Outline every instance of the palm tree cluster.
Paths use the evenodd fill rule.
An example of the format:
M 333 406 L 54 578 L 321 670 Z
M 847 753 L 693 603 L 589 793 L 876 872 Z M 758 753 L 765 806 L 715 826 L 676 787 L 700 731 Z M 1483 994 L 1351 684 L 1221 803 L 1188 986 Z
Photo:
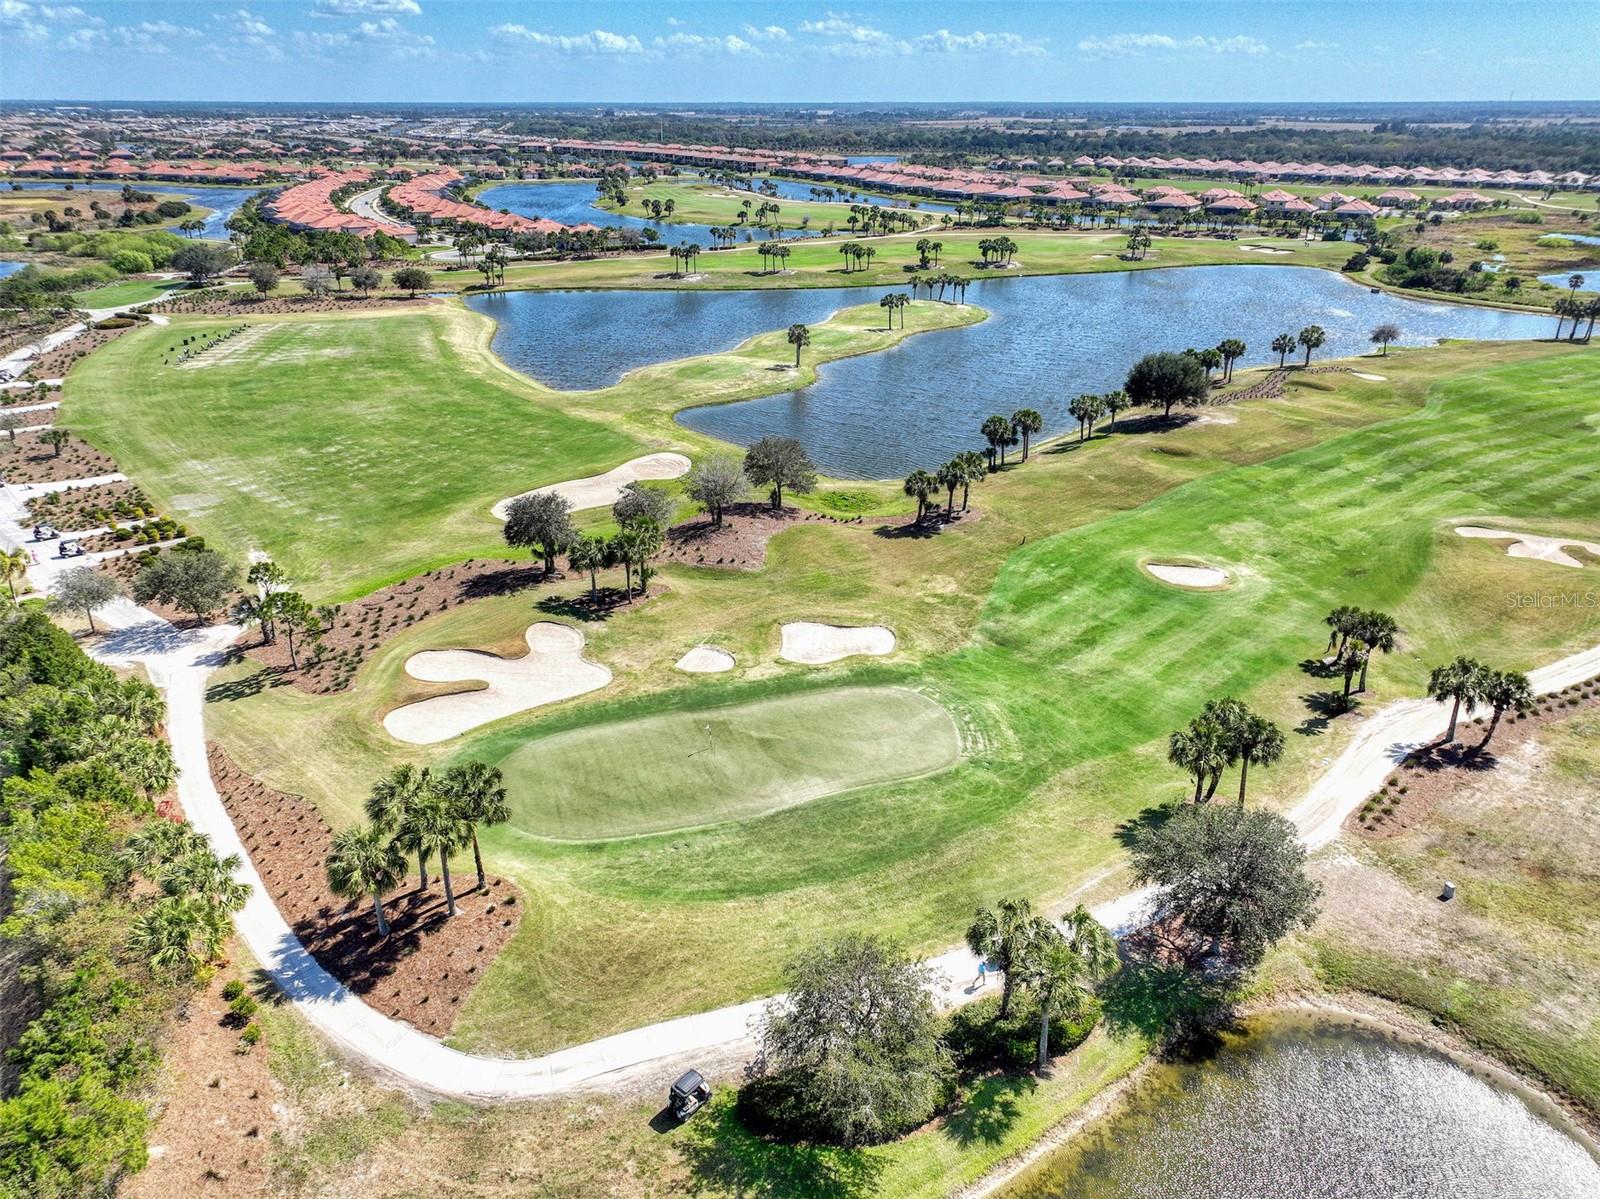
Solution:
M 1568 278 L 1569 294 L 1557 300 L 1552 307 L 1559 319 L 1555 339 L 1560 341 L 1563 327 L 1570 318 L 1571 324 L 1568 340 L 1577 342 L 1579 326 L 1586 318 L 1587 324 L 1582 339 L 1585 343 L 1591 340 L 1597 318 L 1600 318 L 1600 296 L 1592 296 L 1585 299 L 1578 298 L 1577 293 L 1586 283 L 1585 275 L 1574 273 Z
M 763 242 L 758 247 L 758 254 L 763 261 L 763 273 L 770 273 L 780 268 L 791 252 L 790 247 L 780 242 Z
M 208 837 L 181 823 L 157 818 L 124 844 L 121 861 L 130 874 L 139 874 L 159 887 L 159 896 L 144 906 L 135 919 L 130 933 L 132 949 L 155 968 L 174 974 L 192 974 L 219 957 L 231 929 L 231 915 L 244 907 L 252 888 L 235 877 L 243 865 L 238 854 L 218 858 Z
M 880 307 L 884 308 L 888 315 L 888 328 L 893 330 L 894 313 L 907 307 L 913 302 L 911 296 L 903 292 L 887 293 L 879 299 Z M 904 314 L 902 310 L 901 319 L 901 328 L 904 329 Z
M 351 899 L 370 897 L 380 937 L 389 932 L 382 895 L 396 887 L 405 874 L 405 854 L 416 855 L 419 892 L 429 890 L 428 864 L 437 856 L 449 917 L 458 914 L 450 864 L 451 855 L 471 845 L 479 890 L 487 885 L 478 838 L 478 828 L 503 823 L 511 817 L 501 771 L 480 761 L 467 761 L 434 776 L 429 768 L 398 767 L 374 785 L 364 805 L 369 824 L 349 827 L 336 835 L 326 862 L 327 881 L 334 894 Z
M 1452 704 L 1449 726 L 1442 740 L 1447 744 L 1455 739 L 1458 720 L 1463 708 L 1470 712 L 1481 705 L 1491 708 L 1492 718 L 1478 749 L 1488 745 L 1505 713 L 1511 710 L 1522 716 L 1533 707 L 1534 697 L 1529 679 L 1520 672 L 1495 670 L 1472 658 L 1459 656 L 1450 663 L 1437 667 L 1431 672 L 1428 687 L 1429 698 Z
M 919 239 L 914 245 L 919 257 L 919 269 L 926 270 L 931 266 L 937 266 L 943 249 L 943 242 L 924 237 Z
M 938 511 L 938 493 L 943 490 L 947 492 L 945 511 L 946 522 L 954 519 L 956 509 L 955 496 L 958 487 L 962 492 L 961 510 L 966 511 L 969 506 L 971 484 L 982 480 L 988 474 L 988 465 L 983 455 L 975 451 L 962 451 L 933 473 L 920 469 L 913 471 L 907 478 L 903 486 L 904 493 L 917 501 L 916 523 L 921 524 L 928 516 Z
M 1002 900 L 994 909 L 979 908 L 966 936 L 969 950 L 1002 974 L 1002 989 L 996 1020 L 1008 1019 L 1018 986 L 1031 990 L 1039 1005 L 1038 1068 L 1045 1069 L 1049 1059 L 1049 1024 L 1052 1017 L 1081 1011 L 1094 985 L 1114 971 L 1118 961 L 1115 939 L 1081 904 L 1057 922 L 1034 914 L 1027 899 Z
M 674 273 L 680 276 L 684 273 L 692 270 L 694 261 L 703 252 L 701 246 L 696 243 L 685 242 L 668 249 L 674 261 Z M 681 269 L 678 265 L 681 259 Z
M 1391 615 L 1382 612 L 1343 605 L 1332 610 L 1323 620 L 1330 630 L 1329 642 L 1323 654 L 1343 675 L 1345 681 L 1340 706 L 1347 711 L 1350 706 L 1353 681 L 1359 671 L 1359 685 L 1353 689 L 1362 692 L 1366 690 L 1369 664 L 1373 652 L 1390 653 L 1396 648 L 1399 631 L 1398 623 Z
M 1003 235 L 998 237 L 982 239 L 977 243 L 983 262 L 987 265 L 1010 265 L 1018 248 L 1016 241 Z
M 874 248 L 855 241 L 847 241 L 839 246 L 838 251 L 845 259 L 846 264 L 845 268 L 846 274 L 855 269 L 863 269 L 863 262 L 868 268 L 877 252 Z
M 496 244 L 489 248 L 476 268 L 483 274 L 486 286 L 504 282 L 506 264 L 509 260 L 509 255 L 503 246 Z
M 1250 765 L 1271 765 L 1280 759 L 1286 746 L 1282 730 L 1271 721 L 1251 711 L 1243 702 L 1233 698 L 1207 701 L 1201 712 L 1186 727 L 1171 734 L 1168 751 L 1169 761 L 1187 771 L 1195 780 L 1194 803 L 1208 802 L 1214 795 L 1224 771 L 1237 763 L 1240 767 L 1238 802 L 1242 807 L 1245 801 L 1248 772 Z
M 899 229 L 912 229 L 919 223 L 917 217 L 909 213 L 882 205 L 852 204 L 846 222 L 852 233 L 867 235 L 884 235 Z
M 920 287 L 927 287 L 930 300 L 938 298 L 942 302 L 946 287 L 951 288 L 960 298 L 961 303 L 965 303 L 965 293 L 970 281 L 963 277 L 946 272 L 926 275 L 913 274 L 909 280 L 913 298 Z M 938 292 L 937 298 L 934 292 L 936 287 Z

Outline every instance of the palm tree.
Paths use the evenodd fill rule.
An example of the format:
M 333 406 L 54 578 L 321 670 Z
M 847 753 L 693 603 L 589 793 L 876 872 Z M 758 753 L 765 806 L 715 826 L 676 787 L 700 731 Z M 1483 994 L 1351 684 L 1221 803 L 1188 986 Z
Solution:
M 1300 330 L 1295 339 L 1297 344 L 1304 348 L 1305 352 L 1304 365 L 1308 367 L 1312 351 L 1325 343 L 1326 337 L 1325 331 L 1319 326 L 1311 325 Z
M 0 579 L 4 580 L 9 590 L 11 599 L 15 601 L 17 593 L 15 584 L 17 579 L 25 579 L 30 562 L 27 552 L 20 547 L 14 550 L 0 550 Z
M 578 572 L 587 572 L 591 580 L 591 601 L 597 601 L 597 571 L 610 564 L 610 556 L 607 543 L 604 538 L 597 536 L 578 538 L 569 552 L 569 569 Z
M 917 469 L 906 478 L 903 487 L 904 493 L 917 501 L 917 513 L 915 523 L 921 524 L 929 505 L 929 497 L 935 495 L 939 488 L 939 482 L 925 470 Z
M 380 937 L 389 933 L 382 896 L 401 882 L 406 868 L 404 855 L 384 829 L 376 825 L 348 827 L 335 835 L 325 866 L 329 887 L 336 896 L 351 899 L 370 894 Z
M 811 338 L 810 331 L 805 324 L 796 323 L 791 325 L 787 330 L 786 337 L 787 342 L 795 348 L 795 368 L 800 366 L 802 348 L 810 345 Z
M 1042 415 L 1037 411 L 1030 408 L 1023 408 L 1012 413 L 1011 422 L 1013 430 L 1020 433 L 1023 450 L 1023 462 L 1028 461 L 1031 436 L 1042 431 Z
M 1336 656 L 1342 653 L 1345 644 L 1351 635 L 1357 621 L 1362 614 L 1360 609 L 1349 605 L 1341 605 L 1332 610 L 1324 619 L 1324 623 L 1330 628 L 1330 637 L 1323 656 Z
M 939 485 L 948 490 L 946 520 L 953 520 L 955 494 L 956 488 L 962 484 L 964 475 L 964 468 L 958 457 L 941 466 L 936 473 L 935 477 Z
M 1295 349 L 1296 345 L 1295 335 L 1288 333 L 1282 333 L 1273 339 L 1270 349 L 1280 354 L 1280 370 L 1284 368 L 1287 354 Z
M 991 469 L 994 469 L 994 462 L 996 451 L 1000 456 L 1000 466 L 1005 466 L 1005 450 L 1008 445 L 1014 443 L 1010 421 L 1004 416 L 996 414 L 986 419 L 980 428 L 980 433 L 987 441 Z
M 478 826 L 483 825 L 492 826 L 509 821 L 511 813 L 501 771 L 481 761 L 471 760 L 450 768 L 438 779 L 437 786 L 453 806 L 456 816 L 466 825 L 473 853 L 479 891 L 486 888 L 486 880 L 478 838 Z
M 172 897 L 195 896 L 227 913 L 236 912 L 243 908 L 250 894 L 251 886 L 234 877 L 243 864 L 237 853 L 220 859 L 211 849 L 207 838 L 203 843 L 154 872 L 164 893 Z
M 1379 344 L 1382 348 L 1382 356 L 1386 357 L 1388 345 L 1401 337 L 1401 330 L 1398 325 L 1391 323 L 1384 323 L 1376 326 L 1371 332 L 1369 339 L 1372 344 Z
M 990 963 L 1004 974 L 998 1019 L 1004 1020 L 1009 1014 L 1014 989 L 1019 977 L 1019 967 L 1025 955 L 1028 944 L 1038 931 L 1029 901 L 1025 899 L 1001 900 L 994 909 L 979 908 L 966 936 L 967 945 L 974 954 Z
M 219 955 L 231 928 L 227 913 L 197 897 L 163 897 L 149 906 L 135 918 L 129 934 L 129 945 L 135 954 L 156 969 L 172 973 L 193 972 Z
M 1120 389 L 1107 393 L 1103 396 L 1106 410 L 1111 419 L 1108 430 L 1114 430 L 1118 413 L 1129 408 L 1128 398 L 1126 392 Z
M 1445 743 L 1453 741 L 1461 708 L 1465 704 L 1469 711 L 1484 699 L 1487 670 L 1479 661 L 1459 655 L 1452 663 L 1435 668 L 1430 674 L 1427 696 L 1440 702 L 1451 701 L 1452 707 L 1448 729 L 1444 738 Z
M 373 824 L 393 836 L 402 849 L 416 851 L 419 876 L 419 890 L 428 890 L 428 879 L 426 869 L 428 852 L 415 836 L 415 815 L 426 800 L 432 788 L 431 775 L 427 767 L 419 770 L 409 765 L 401 765 L 374 784 L 364 806 L 366 814 Z
M 1337 664 L 1343 675 L 1343 689 L 1341 697 L 1341 711 L 1349 711 L 1352 705 L 1350 697 L 1354 678 L 1358 671 L 1364 674 L 1370 661 L 1370 649 L 1364 641 L 1357 636 L 1351 635 L 1342 647 Z
M 962 452 L 953 460 L 960 466 L 962 473 L 962 510 L 967 511 L 969 507 L 970 487 L 972 483 L 981 481 L 987 476 L 987 464 L 984 456 L 980 451 L 971 450 Z
M 1085 393 L 1077 396 L 1069 404 L 1069 412 L 1079 423 L 1079 441 L 1082 442 L 1086 436 L 1092 436 L 1092 423 L 1103 410 L 1103 401 L 1100 396 L 1092 393 Z
M 1035 992 L 1039 1006 L 1038 1069 L 1045 1070 L 1049 1060 L 1049 1026 L 1051 1018 L 1061 1012 L 1080 1010 L 1088 990 L 1083 983 L 1103 978 L 1117 967 L 1117 944 L 1109 932 L 1080 904 L 1063 919 L 1060 931 L 1046 920 L 1036 919 L 1019 967 L 1022 982 Z
M 1479 749 L 1486 747 L 1493 736 L 1505 712 L 1514 709 L 1519 716 L 1527 713 L 1533 705 L 1534 699 L 1530 682 L 1526 675 L 1516 671 L 1488 671 L 1483 683 L 1482 700 L 1492 708 L 1492 718 Z
M 1217 779 L 1229 763 L 1229 751 L 1225 731 L 1217 721 L 1205 715 L 1193 719 L 1188 726 L 1171 734 L 1168 753 L 1169 761 L 1192 775 L 1195 781 L 1194 803 L 1202 802 L 1204 786 L 1210 781 L 1214 792 Z
M 1367 685 L 1367 674 L 1372 650 L 1387 654 L 1395 649 L 1399 627 L 1395 619 L 1388 614 L 1376 611 L 1360 611 L 1353 620 L 1353 634 L 1365 644 L 1367 652 L 1362 661 L 1358 690 L 1365 692 Z
M 887 315 L 888 329 L 893 330 L 893 313 L 896 306 L 896 295 L 892 292 L 881 297 L 879 303 L 881 308 L 885 309 Z
M 1246 354 L 1248 346 L 1242 340 L 1232 338 L 1222 340 L 1216 348 L 1224 362 L 1224 382 L 1231 382 L 1234 362 Z
M 422 854 L 438 854 L 448 913 L 453 918 L 457 913 L 449 862 L 450 855 L 468 840 L 468 828 L 451 799 L 436 786 L 430 786 L 412 812 L 409 820 L 403 827 L 402 845 L 408 840 Z
M 1270 766 L 1280 760 L 1285 748 L 1285 738 L 1280 728 L 1270 720 L 1253 713 L 1247 713 L 1245 719 L 1232 731 L 1232 747 L 1238 758 L 1241 769 L 1238 801 L 1241 807 L 1245 801 L 1248 769 L 1252 765 Z

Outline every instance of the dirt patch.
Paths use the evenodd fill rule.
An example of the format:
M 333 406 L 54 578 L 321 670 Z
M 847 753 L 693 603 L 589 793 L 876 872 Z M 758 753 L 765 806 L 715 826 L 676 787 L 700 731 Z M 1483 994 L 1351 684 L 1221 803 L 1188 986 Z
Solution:
M 265 1041 L 243 1053 L 240 1035 L 245 1022 L 231 1015 L 221 989 L 231 981 L 249 982 L 247 973 L 223 967 L 207 987 L 187 1000 L 164 1040 L 160 1110 L 150 1134 L 150 1163 L 124 1181 L 117 1192 L 124 1199 L 168 1199 L 199 1194 L 208 1198 L 242 1199 L 267 1193 L 270 1174 L 268 1158 L 276 1121 L 277 1090 L 268 1065 L 269 1050 Z
M 434 877 L 429 891 L 417 891 L 415 869 L 401 889 L 386 897 L 386 914 L 392 928 L 387 938 L 379 938 L 370 899 L 348 902 L 329 892 L 324 867 L 333 833 L 316 808 L 302 797 L 273 790 L 237 767 L 218 744 L 209 745 L 210 770 L 224 805 L 235 824 L 267 891 L 304 945 L 327 970 L 378 1011 L 438 1037 L 449 1033 L 464 1000 L 517 928 L 524 906 L 515 886 L 490 874 L 482 891 L 468 868 L 456 875 L 458 916 L 448 918 L 441 883 Z
M 0 477 L 11 483 L 55 482 L 73 479 L 98 477 L 118 472 L 113 459 L 69 433 L 67 442 L 58 454 L 40 433 L 20 434 L 14 442 L 8 437 L 0 441 Z
M 1535 707 L 1525 716 L 1507 713 L 1487 748 L 1480 733 L 1488 731 L 1489 714 L 1459 723 L 1457 740 L 1432 744 L 1415 750 L 1388 776 L 1383 787 L 1346 818 L 1345 828 L 1369 840 L 1393 837 L 1423 821 L 1443 801 L 1474 779 L 1496 770 L 1512 758 L 1548 724 L 1600 708 L 1600 679 L 1591 679 L 1538 698 Z
M 773 511 L 768 504 L 746 502 L 725 509 L 723 525 L 718 529 L 708 517 L 680 523 L 667 531 L 665 548 L 657 560 L 696 566 L 716 566 L 738 569 L 758 569 L 764 566 L 767 541 L 792 525 L 809 523 L 862 526 L 898 522 L 898 518 L 868 521 L 861 517 L 844 518 L 792 508 Z
M 18 432 L 19 438 L 27 435 L 26 430 L 54 424 L 58 410 L 51 408 L 34 408 L 30 411 L 14 412 L 15 417 L 20 421 Z M 8 410 L 4 407 L 0 407 L 0 414 Z M 10 436 L 8 431 L 5 436 L 9 442 Z
M 49 351 L 32 362 L 24 376 L 33 379 L 50 379 L 63 378 L 77 362 L 138 325 L 111 329 L 89 329 Z

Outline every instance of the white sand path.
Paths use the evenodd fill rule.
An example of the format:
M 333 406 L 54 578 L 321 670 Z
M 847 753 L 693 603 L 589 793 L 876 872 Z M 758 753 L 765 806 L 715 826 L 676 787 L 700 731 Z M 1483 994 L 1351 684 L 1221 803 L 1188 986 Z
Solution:
M 1213 589 L 1226 585 L 1229 581 L 1228 573 L 1216 567 L 1151 562 L 1145 564 L 1145 569 L 1158 580 L 1187 589 Z
M 567 499 L 573 510 L 610 506 L 629 483 L 637 481 L 654 481 L 675 479 L 687 473 L 691 466 L 690 460 L 684 455 L 672 452 L 659 452 L 633 459 L 601 474 L 545 486 L 498 501 L 491 510 L 496 519 L 505 520 L 511 504 L 524 495 L 556 493 Z
M 878 656 L 892 653 L 896 646 L 895 633 L 883 626 L 865 626 L 847 627 L 808 622 L 792 622 L 783 625 L 779 656 L 788 661 L 811 665 L 827 664 L 846 657 L 860 655 Z
M 1479 526 L 1458 526 L 1455 531 L 1463 537 L 1511 541 L 1506 550 L 1509 557 L 1535 559 L 1573 568 L 1582 568 L 1582 562 L 1565 551 L 1567 546 L 1577 547 L 1600 558 L 1600 544 L 1571 537 L 1547 536 Z
M 186 815 L 197 830 L 208 835 L 219 853 L 240 855 L 239 878 L 253 887 L 248 902 L 234 920 L 239 936 L 304 1018 L 343 1052 L 396 1081 L 441 1095 L 476 1101 L 507 1101 L 609 1088 L 645 1079 L 665 1083 L 682 1063 L 702 1054 L 736 1052 L 753 1045 L 752 1023 L 768 1001 L 762 999 L 649 1025 L 534 1058 L 508 1059 L 465 1054 L 369 1007 L 324 970 L 298 940 L 265 889 L 209 775 L 204 719 L 205 683 L 240 630 L 232 625 L 185 632 L 123 599 L 98 614 L 116 632 L 91 649 L 96 657 L 124 666 L 143 665 L 167 702 L 166 724 L 178 770 L 177 793 Z M 1359 726 L 1352 741 L 1289 814 L 1312 849 L 1336 838 L 1343 821 L 1411 749 L 1443 732 L 1449 716 L 1442 704 L 1401 700 L 1377 711 Z M 987 993 L 972 986 L 977 960 L 963 944 L 931 958 L 935 1001 L 945 1010 Z M 1600 675 L 1599 644 L 1529 673 L 1534 690 L 1542 694 Z M 1150 893 L 1137 890 L 1092 908 L 1097 919 L 1119 933 L 1136 926 L 1145 916 Z M 21 506 L 8 488 L 0 487 L 0 545 L 15 546 L 23 535 L 15 518 Z
M 696 646 L 686 653 L 675 663 L 676 669 L 689 673 L 718 673 L 730 670 L 735 666 L 735 659 L 732 654 L 724 650 L 709 646 Z
M 413 677 L 426 682 L 484 682 L 480 689 L 432 697 L 391 710 L 382 722 L 393 737 L 414 744 L 433 744 L 510 715 L 596 690 L 612 681 L 611 670 L 583 658 L 584 637 L 576 628 L 554 622 L 536 622 L 526 629 L 527 654 L 512 660 L 473 650 L 421 651 L 406 659 L 405 670 Z

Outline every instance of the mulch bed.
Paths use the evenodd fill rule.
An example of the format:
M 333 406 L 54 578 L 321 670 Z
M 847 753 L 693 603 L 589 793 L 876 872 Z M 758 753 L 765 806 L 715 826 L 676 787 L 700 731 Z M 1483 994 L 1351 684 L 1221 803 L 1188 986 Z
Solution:
M 525 907 L 515 886 L 491 875 L 486 890 L 480 892 L 469 867 L 456 876 L 458 916 L 447 917 L 442 885 L 435 876 L 427 892 L 417 892 L 414 869 L 403 888 L 385 899 L 391 931 L 387 939 L 378 936 L 370 898 L 350 903 L 329 892 L 324 869 L 333 833 L 316 808 L 302 797 L 273 790 L 240 769 L 218 744 L 209 745 L 209 765 L 224 805 L 238 829 L 266 889 L 291 927 L 321 965 L 379 1012 L 437 1036 L 449 1033 L 464 1001 L 491 962 L 515 933 Z
M 63 378 L 77 362 L 137 325 L 113 329 L 89 329 L 46 353 L 31 364 L 24 377 L 34 379 Z
M 319 299 L 306 296 L 287 298 L 262 298 L 252 289 L 239 288 L 213 289 L 198 292 L 192 297 L 179 293 L 149 310 L 163 314 L 249 316 L 368 310 L 393 310 L 400 307 L 432 306 L 438 302 L 424 294 L 413 299 L 375 294 L 364 298 L 357 292 L 349 291 Z
M 27 502 L 28 516 L 25 522 L 29 525 L 46 522 L 68 532 L 108 524 L 117 519 L 139 519 L 130 513 L 124 516 L 116 515 L 116 508 L 119 503 L 142 512 L 149 508 L 150 502 L 138 486 L 131 482 L 123 481 L 76 488 L 34 497 Z M 104 519 L 102 514 L 112 514 Z
M 1370 839 L 1383 839 L 1400 834 L 1424 820 L 1435 807 L 1473 776 L 1497 769 L 1500 754 L 1537 736 L 1542 727 L 1600 707 L 1600 677 L 1539 697 L 1533 710 L 1523 718 L 1507 712 L 1488 747 L 1480 746 L 1492 715 L 1480 709 L 1478 717 L 1458 723 L 1458 738 L 1450 743 L 1438 742 L 1417 749 L 1390 774 L 1383 787 L 1345 820 L 1348 830 Z
M 114 460 L 75 436 L 71 437 L 58 456 L 52 446 L 43 441 L 41 434 L 21 434 L 14 443 L 8 438 L 0 439 L 0 477 L 11 483 L 49 482 L 106 475 L 118 471 Z
M 28 435 L 24 430 L 35 427 L 54 424 L 58 415 L 58 409 L 37 409 L 16 414 L 21 420 L 22 424 L 18 431 L 19 438 Z M 3 435 L 9 441 L 10 436 L 9 431 Z M 0 407 L 0 414 L 6 411 L 5 407 Z M 33 403 L 47 401 L 30 401 L 29 406 Z

